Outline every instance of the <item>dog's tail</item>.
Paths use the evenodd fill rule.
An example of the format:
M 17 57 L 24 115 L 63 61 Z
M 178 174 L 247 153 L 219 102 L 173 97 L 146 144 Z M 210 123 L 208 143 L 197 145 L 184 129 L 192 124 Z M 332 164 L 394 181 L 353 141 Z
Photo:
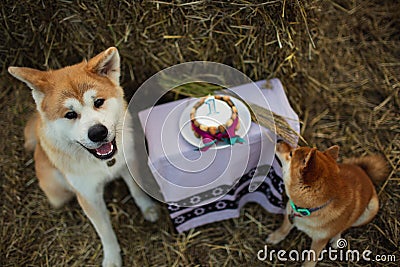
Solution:
M 378 183 L 383 181 L 388 177 L 389 173 L 389 169 L 388 165 L 386 161 L 382 156 L 378 155 L 368 155 L 370 156 L 366 156 L 357 158 L 352 158 L 346 159 L 345 158 L 344 163 L 350 164 L 354 164 L 358 166 L 364 170 L 374 183 Z
M 26 126 L 25 125 L 24 134 L 25 139 L 24 148 L 28 151 L 34 151 L 37 143 L 36 128 L 37 122 L 39 118 L 39 116 L 37 112 L 35 112 L 29 119 Z

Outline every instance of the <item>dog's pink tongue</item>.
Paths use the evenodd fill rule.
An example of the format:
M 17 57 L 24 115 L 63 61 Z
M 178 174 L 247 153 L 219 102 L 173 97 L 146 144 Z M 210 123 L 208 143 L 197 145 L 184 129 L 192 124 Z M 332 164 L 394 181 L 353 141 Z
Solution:
M 107 143 L 106 143 L 101 146 L 100 147 L 96 149 L 96 152 L 101 155 L 106 155 L 112 152 L 113 146 L 111 142 Z

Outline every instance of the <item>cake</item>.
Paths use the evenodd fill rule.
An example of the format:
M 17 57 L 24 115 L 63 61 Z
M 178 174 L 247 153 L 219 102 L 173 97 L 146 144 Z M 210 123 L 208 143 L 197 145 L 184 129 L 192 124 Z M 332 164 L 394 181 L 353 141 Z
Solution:
M 195 104 L 191 110 L 190 117 L 194 133 L 197 138 L 204 137 L 205 135 L 213 137 L 227 135 L 227 131 L 229 128 L 229 135 L 234 134 L 234 131 L 238 130 L 240 126 L 238 112 L 237 108 L 229 96 L 223 95 L 217 95 L 215 96 L 209 96 L 200 98 Z M 231 127 L 235 127 L 232 132 Z

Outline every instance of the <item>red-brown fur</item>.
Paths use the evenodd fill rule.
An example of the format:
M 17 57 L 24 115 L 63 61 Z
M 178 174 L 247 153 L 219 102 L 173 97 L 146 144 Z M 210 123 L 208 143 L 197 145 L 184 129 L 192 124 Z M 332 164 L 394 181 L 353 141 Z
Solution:
M 315 250 L 317 257 L 329 240 L 336 242 L 341 233 L 352 226 L 358 226 L 368 223 L 378 212 L 379 204 L 376 192 L 371 179 L 380 181 L 388 176 L 388 168 L 384 159 L 377 155 L 367 157 L 350 159 L 341 164 L 335 163 L 338 157 L 339 147 L 335 145 L 323 152 L 319 151 L 315 148 L 301 147 L 294 149 L 284 142 L 277 145 L 277 152 L 285 168 L 285 164 L 290 164 L 290 168 L 284 172 L 284 178 L 287 196 L 299 207 L 309 208 L 326 206 L 306 217 L 296 217 L 292 226 L 286 214 L 282 226 L 278 230 L 271 234 L 267 240 L 270 243 L 276 244 L 284 238 L 294 226 L 308 234 L 314 240 L 310 249 Z M 309 262 L 305 261 L 304 266 L 315 266 L 316 262 Z M 292 207 L 288 203 L 286 211 L 289 215 L 292 211 Z

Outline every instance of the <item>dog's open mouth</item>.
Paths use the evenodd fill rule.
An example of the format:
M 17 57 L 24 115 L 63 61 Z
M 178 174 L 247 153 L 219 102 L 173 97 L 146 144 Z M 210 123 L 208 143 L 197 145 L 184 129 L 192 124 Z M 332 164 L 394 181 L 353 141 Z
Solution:
M 113 157 L 117 150 L 116 142 L 115 137 L 113 141 L 102 144 L 101 146 L 95 149 L 90 149 L 82 145 L 85 148 L 92 154 L 97 158 L 102 159 L 100 160 L 105 160 L 109 159 Z

